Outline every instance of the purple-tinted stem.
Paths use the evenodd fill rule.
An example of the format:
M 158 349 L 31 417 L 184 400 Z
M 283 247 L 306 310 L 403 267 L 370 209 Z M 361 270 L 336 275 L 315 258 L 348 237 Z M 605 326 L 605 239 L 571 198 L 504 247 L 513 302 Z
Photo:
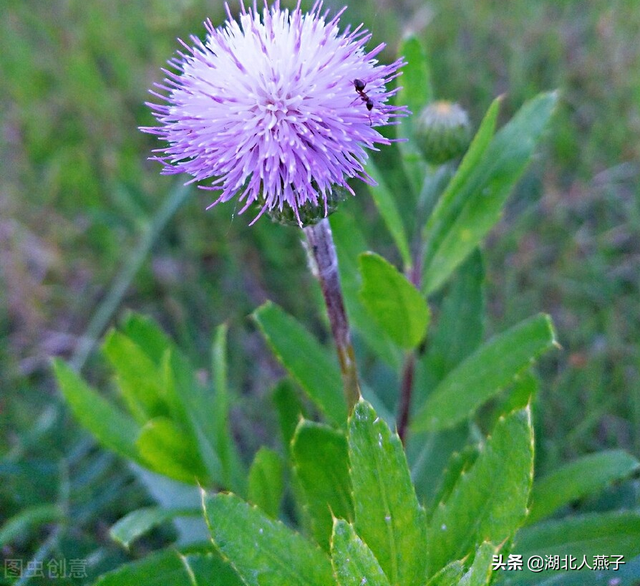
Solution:
M 330 225 L 328 219 L 324 218 L 318 223 L 303 228 L 308 244 L 308 252 L 313 262 L 315 275 L 320 284 L 326 305 L 330 324 L 335 343 L 342 375 L 345 396 L 350 414 L 361 395 L 354 353 L 350 335 L 350 330 L 345 310 L 338 270 L 338 262 Z
M 409 422 L 416 360 L 416 353 L 414 349 L 407 354 L 403 367 L 397 421 L 397 432 L 402 442 L 405 443 L 406 435 Z M 419 290 L 421 286 L 421 276 L 423 257 L 424 252 L 422 239 L 418 237 L 414 251 L 413 266 L 409 272 L 409 279 Z

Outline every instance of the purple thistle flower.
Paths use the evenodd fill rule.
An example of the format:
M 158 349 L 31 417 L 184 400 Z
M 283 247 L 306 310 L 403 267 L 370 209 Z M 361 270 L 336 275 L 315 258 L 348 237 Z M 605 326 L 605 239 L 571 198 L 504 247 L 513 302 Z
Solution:
M 321 199 L 327 214 L 327 197 L 336 185 L 353 192 L 346 179 L 356 177 L 370 184 L 374 183 L 363 168 L 368 149 L 391 142 L 374 128 L 392 123 L 395 118 L 406 114 L 406 108 L 389 105 L 387 101 L 398 89 L 388 91 L 385 86 L 405 63 L 400 59 L 389 65 L 379 65 L 375 57 L 386 47 L 382 43 L 367 53 L 364 47 L 372 36 L 360 26 L 340 32 L 338 24 L 344 9 L 327 22 L 328 11 L 321 14 L 322 2 L 317 2 L 309 13 L 301 13 L 300 2 L 293 11 L 281 9 L 278 0 L 270 9 L 266 3 L 260 15 L 256 3 L 248 11 L 242 3 L 238 22 L 234 20 L 226 4 L 228 19 L 223 27 L 215 28 L 208 19 L 205 24 L 208 35 L 204 42 L 191 35 L 192 47 L 180 41 L 187 50 L 168 62 L 177 72 L 165 70 L 165 83 L 155 85 L 167 94 L 152 93 L 168 103 L 149 105 L 161 126 L 140 128 L 166 141 L 169 145 L 155 151 L 163 154 L 154 158 L 164 164 L 163 174 L 189 173 L 193 178 L 189 183 L 213 178 L 212 184 L 201 188 L 220 191 L 219 198 L 206 208 L 236 197 L 245 202 L 240 214 L 255 201 L 262 205 L 261 213 L 290 205 L 299 221 L 298 208 L 308 203 L 318 205 Z

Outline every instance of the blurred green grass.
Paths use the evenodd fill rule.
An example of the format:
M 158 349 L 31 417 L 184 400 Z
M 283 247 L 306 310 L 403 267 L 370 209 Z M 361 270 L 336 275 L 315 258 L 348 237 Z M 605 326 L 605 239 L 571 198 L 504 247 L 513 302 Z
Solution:
M 405 27 L 415 26 L 430 55 L 436 96 L 461 102 L 477 124 L 494 96 L 505 92 L 505 119 L 537 92 L 559 87 L 564 100 L 542 151 L 513 196 L 505 217 L 486 245 L 491 328 L 497 332 L 540 310 L 553 314 L 564 351 L 541 364 L 542 390 L 540 405 L 541 468 L 548 469 L 576 455 L 608 447 L 623 447 L 640 456 L 640 310 L 638 286 L 640 255 L 639 159 L 640 143 L 640 9 L 634 1 L 543 0 L 502 3 L 491 0 L 432 0 L 426 3 L 354 1 L 344 18 L 357 24 L 363 19 L 377 41 L 387 40 L 389 60 Z M 16 468 L 0 494 L 0 517 L 8 518 L 30 503 L 60 500 L 67 468 L 78 466 L 72 455 L 85 438 L 60 408 L 38 429 L 33 422 L 59 401 L 48 367 L 49 355 L 71 356 L 114 277 L 123 267 L 176 181 L 159 175 L 159 165 L 146 161 L 155 140 L 137 131 L 137 126 L 154 124 L 144 101 L 153 82 L 161 80 L 160 69 L 177 48 L 176 38 L 202 34 L 204 17 L 221 22 L 223 6 L 201 0 L 49 0 L 5 0 L 0 5 L 0 291 L 0 448 Z M 194 190 L 158 238 L 113 318 L 129 307 L 155 316 L 197 363 L 205 366 L 213 327 L 228 318 L 232 323 L 231 375 L 248 396 L 263 393 L 274 376 L 274 365 L 245 316 L 268 297 L 298 316 L 318 321 L 315 309 L 309 317 L 309 300 L 317 293 L 308 274 L 296 230 L 277 227 L 264 220 L 248 229 L 249 215 L 237 217 L 233 203 L 204 213 L 210 194 Z M 100 548 L 113 565 L 123 555 L 112 549 L 95 519 L 112 519 L 148 498 L 127 473 L 111 462 L 92 480 L 109 478 L 127 488 L 115 502 L 88 495 L 74 499 L 71 506 L 94 506 L 76 531 L 73 547 Z M 364 219 L 363 226 L 376 250 L 384 253 L 389 243 L 367 195 L 346 206 Z M 43 496 L 25 492 L 33 465 L 48 470 L 51 492 Z M 33 554 L 39 540 L 29 538 L 4 554 Z M 91 362 L 90 376 L 105 378 L 101 367 Z M 79 458 L 99 458 L 88 447 Z

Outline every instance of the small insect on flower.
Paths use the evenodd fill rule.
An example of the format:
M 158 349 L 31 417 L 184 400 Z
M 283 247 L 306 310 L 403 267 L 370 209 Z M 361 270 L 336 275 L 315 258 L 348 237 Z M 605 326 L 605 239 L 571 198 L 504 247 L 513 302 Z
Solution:
M 242 2 L 237 20 L 226 5 L 227 20 L 219 29 L 205 21 L 207 35 L 204 41 L 194 36 L 169 64 L 173 70 L 165 70 L 166 79 L 153 94 L 166 103 L 149 105 L 159 123 L 158 127 L 142 127 L 143 131 L 154 134 L 168 144 L 156 150 L 155 159 L 163 163 L 165 174 L 188 173 L 192 182 L 211 181 L 200 188 L 219 192 L 218 197 L 210 206 L 236 198 L 244 204 L 241 213 L 257 202 L 262 212 L 290 208 L 300 224 L 298 208 L 322 205 L 327 215 L 329 196 L 335 188 L 342 188 L 354 193 L 346 181 L 353 177 L 373 184 L 364 167 L 368 149 L 391 142 L 377 131 L 376 127 L 397 123 L 396 119 L 407 114 L 406 107 L 390 105 L 389 100 L 400 88 L 387 89 L 387 84 L 397 76 L 404 62 L 401 58 L 388 65 L 379 64 L 376 57 L 386 45 L 380 44 L 368 52 L 364 49 L 371 36 L 362 26 L 339 28 L 339 21 L 344 9 L 330 19 L 318 1 L 308 13 L 301 12 L 300 3 L 291 11 L 281 8 L 277 0 L 272 6 L 246 8 Z M 353 107 L 353 87 L 367 109 Z
M 356 91 L 366 106 L 367 110 L 371 111 L 374 105 L 373 101 L 364 91 L 367 83 L 357 78 L 353 82 Z

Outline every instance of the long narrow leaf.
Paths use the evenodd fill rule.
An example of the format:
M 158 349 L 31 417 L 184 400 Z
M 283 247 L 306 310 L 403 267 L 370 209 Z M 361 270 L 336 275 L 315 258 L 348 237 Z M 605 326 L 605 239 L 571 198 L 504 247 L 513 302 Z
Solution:
M 621 450 L 610 450 L 586 456 L 568 464 L 537 481 L 534 485 L 532 495 L 532 506 L 526 523 L 531 524 L 550 515 L 560 507 L 582 497 L 603 489 L 613 482 L 627 477 L 640 468 L 640 464 L 636 458 Z
M 540 314 L 522 322 L 506 332 L 493 338 L 471 355 L 446 377 L 429 397 L 413 421 L 412 427 L 414 431 L 438 430 L 450 427 L 470 416 L 477 408 L 511 382 L 514 377 L 542 353 L 557 344 L 550 317 L 544 314 Z
M 483 542 L 501 543 L 514 534 L 524 520 L 527 512 L 527 504 L 533 476 L 533 434 L 530 411 L 528 407 L 500 420 L 474 464 L 466 473 L 461 475 L 446 501 L 440 503 L 430 521 L 428 533 L 429 573 L 435 573 L 452 561 L 460 559 L 473 552 Z
M 348 439 L 355 512 L 355 527 L 358 534 L 372 551 L 392 584 L 404 586 L 423 586 L 426 580 L 426 548 L 424 510 L 419 505 L 411 480 L 403 447 L 397 434 L 392 433 L 384 421 L 379 418 L 368 403 L 360 401 L 356 406 L 350 419 Z
M 513 119 L 495 136 L 471 171 L 457 187 L 456 191 L 445 193 L 454 213 L 445 215 L 445 223 L 430 236 L 425 258 L 423 279 L 425 293 L 430 294 L 442 285 L 449 277 L 453 271 L 482 240 L 500 217 L 506 199 L 526 167 L 554 109 L 557 102 L 557 93 L 547 93 L 538 96 L 523 106 Z
M 133 419 L 114 406 L 86 383 L 71 367 L 61 360 L 54 359 L 53 364 L 54 372 L 61 391 L 76 417 L 97 439 L 104 446 L 135 462 L 141 463 L 141 459 L 135 444 L 140 429 Z
M 212 497 L 205 497 L 203 501 L 206 518 L 213 541 L 217 548 L 231 563 L 237 572 L 248 586 L 326 586 L 333 583 L 333 573 L 329 557 L 320 549 L 278 521 L 271 519 L 256 507 L 252 507 L 234 495 L 228 494 L 219 494 Z
M 273 303 L 267 302 L 255 311 L 253 316 L 276 356 L 308 395 L 333 423 L 340 426 L 345 425 L 347 412 L 346 403 L 342 389 L 342 379 L 338 365 L 330 356 L 327 350 L 296 320 Z
M 368 186 L 379 211 L 386 224 L 389 231 L 394 240 L 403 261 L 405 268 L 409 268 L 412 264 L 410 250 L 405 227 L 403 221 L 396 204 L 397 199 L 385 183 L 384 178 L 371 159 L 367 164 L 367 171 L 377 184 L 376 186 Z

